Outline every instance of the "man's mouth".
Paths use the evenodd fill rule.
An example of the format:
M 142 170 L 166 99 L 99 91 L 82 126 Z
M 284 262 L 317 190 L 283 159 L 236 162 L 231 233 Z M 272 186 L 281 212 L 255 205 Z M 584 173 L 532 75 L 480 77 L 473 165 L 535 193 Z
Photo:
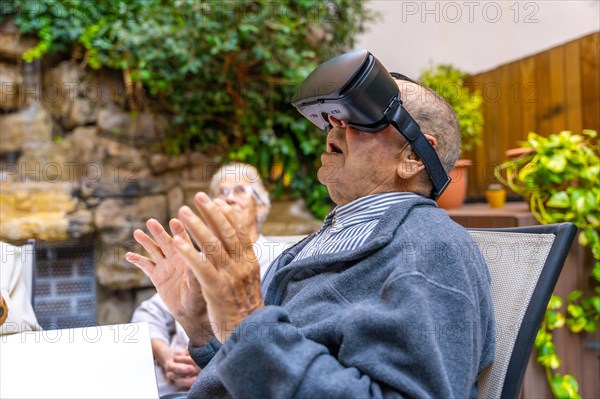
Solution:
M 334 153 L 343 154 L 343 152 L 335 143 L 331 142 L 329 142 L 328 145 L 328 152 L 330 153 Z

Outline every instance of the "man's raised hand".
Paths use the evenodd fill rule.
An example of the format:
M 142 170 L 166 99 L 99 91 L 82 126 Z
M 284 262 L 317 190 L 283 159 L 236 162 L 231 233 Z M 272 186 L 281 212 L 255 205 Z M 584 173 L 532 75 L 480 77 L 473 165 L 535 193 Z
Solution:
M 201 286 L 186 265 L 186 260 L 175 250 L 173 236 L 178 239 L 191 245 L 191 241 L 182 223 L 176 219 L 172 219 L 169 224 L 173 237 L 169 235 L 160 223 L 154 219 L 148 219 L 147 226 L 152 238 L 139 229 L 133 233 L 135 239 L 148 253 L 149 257 L 130 252 L 126 254 L 126 259 L 144 271 L 152 281 L 161 297 L 173 315 L 185 330 L 193 344 L 197 346 L 205 344 L 212 336 L 208 321 L 206 303 L 203 296 Z M 197 257 L 199 253 L 194 249 Z
M 195 205 L 205 221 L 196 216 L 188 206 L 180 207 L 179 218 L 203 252 L 198 253 L 188 238 L 176 236 L 173 241 L 174 247 L 192 270 L 202 287 L 210 321 L 213 326 L 215 335 L 221 342 L 225 341 L 234 328 L 250 314 L 264 305 L 261 293 L 259 264 L 255 256 L 249 233 L 239 223 L 234 209 L 225 202 L 219 199 L 211 201 L 205 193 L 198 193 L 195 197 Z

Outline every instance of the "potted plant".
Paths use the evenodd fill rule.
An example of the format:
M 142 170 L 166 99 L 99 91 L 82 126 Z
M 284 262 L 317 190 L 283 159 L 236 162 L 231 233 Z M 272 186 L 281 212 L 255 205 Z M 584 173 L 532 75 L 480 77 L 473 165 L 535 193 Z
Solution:
M 574 223 L 580 230 L 579 243 L 590 248 L 594 261 L 592 273 L 594 286 L 592 295 L 584 297 L 582 290 L 575 290 L 566 297 L 566 312 L 561 311 L 564 304 L 563 299 L 557 296 L 552 297 L 535 345 L 538 350 L 538 362 L 545 367 L 552 391 L 556 397 L 579 398 L 577 381 L 570 375 L 561 375 L 553 372 L 560 364 L 552 339 L 552 330 L 566 325 L 570 331 L 576 333 L 584 331 L 590 333 L 597 331 L 600 309 L 600 233 L 600 166 L 599 145 L 592 142 L 597 133 L 592 130 L 583 130 L 582 134 L 574 134 L 568 130 L 545 137 L 530 132 L 527 140 L 521 144 L 521 151 L 514 151 L 516 157 L 501 164 L 495 170 L 496 177 L 513 191 L 529 201 L 531 210 L 541 224 L 568 222 Z
M 465 80 L 469 75 L 463 71 L 447 64 L 442 64 L 431 66 L 423 71 L 419 79 L 424 84 L 446 99 L 453 108 L 457 116 L 461 137 L 461 152 L 469 151 L 480 143 L 480 136 L 484 122 L 481 107 L 483 100 L 480 90 L 470 90 L 465 84 Z M 449 172 L 452 182 L 438 200 L 438 206 L 447 209 L 457 208 L 461 206 L 466 196 L 468 177 L 468 168 L 473 163 L 466 159 L 459 159 L 456 163 L 454 168 Z

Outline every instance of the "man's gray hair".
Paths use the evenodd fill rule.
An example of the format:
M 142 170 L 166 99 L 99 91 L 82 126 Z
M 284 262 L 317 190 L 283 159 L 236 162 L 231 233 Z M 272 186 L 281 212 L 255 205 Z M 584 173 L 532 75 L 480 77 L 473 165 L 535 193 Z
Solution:
M 401 82 L 400 87 L 401 97 L 407 110 L 419 125 L 424 134 L 428 134 L 436 138 L 438 142 L 438 146 L 436 151 L 447 174 L 453 167 L 460 154 L 460 144 L 461 140 L 459 124 L 455 113 L 451 105 L 441 96 L 421 83 L 410 80 L 398 79 Z M 410 85 L 410 82 L 420 88 L 420 92 L 415 92 Z M 404 84 L 404 82 L 409 82 L 409 84 Z
M 248 164 L 237 162 L 232 162 L 219 168 L 212 178 L 210 183 L 209 192 L 210 196 L 214 198 L 216 195 L 216 191 L 219 184 L 225 180 L 227 176 L 235 176 L 235 182 L 249 185 L 253 188 L 254 197 L 259 204 L 265 204 L 265 211 L 263 216 L 258 217 L 259 230 L 264 221 L 267 217 L 271 206 L 269 193 L 266 189 L 260 176 L 257 169 L 253 166 Z

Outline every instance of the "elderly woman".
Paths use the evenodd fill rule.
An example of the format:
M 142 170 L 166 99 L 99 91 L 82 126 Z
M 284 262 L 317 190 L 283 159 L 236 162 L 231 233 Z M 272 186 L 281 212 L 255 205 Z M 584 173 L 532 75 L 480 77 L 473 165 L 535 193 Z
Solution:
M 262 224 L 267 217 L 270 207 L 269 193 L 265 188 L 256 168 L 250 165 L 241 163 L 230 163 L 220 168 L 211 179 L 209 194 L 212 198 L 219 198 L 225 201 L 238 212 L 240 226 L 245 227 L 250 234 L 251 239 L 254 244 L 253 248 L 260 265 L 261 279 L 271 262 L 285 249 L 277 243 L 266 240 L 260 232 Z M 149 299 L 143 302 L 135 311 L 132 317 L 132 322 L 148 322 L 150 329 L 152 348 L 157 365 L 156 372 L 159 392 L 161 396 L 166 394 L 189 389 L 195 380 L 200 370 L 187 352 L 187 345 L 189 340 L 182 327 L 175 320 L 159 296 L 157 293 Z

